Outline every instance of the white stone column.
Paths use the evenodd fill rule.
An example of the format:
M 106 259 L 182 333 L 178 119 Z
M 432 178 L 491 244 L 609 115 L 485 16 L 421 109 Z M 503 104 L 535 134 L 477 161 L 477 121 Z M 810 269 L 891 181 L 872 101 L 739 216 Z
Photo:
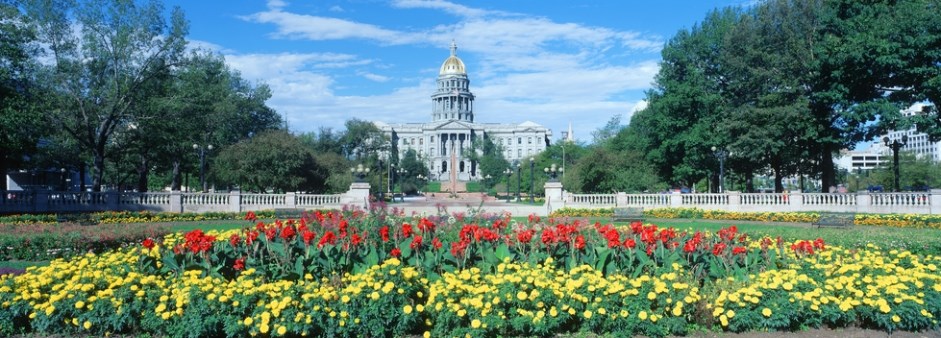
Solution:
M 545 205 L 547 209 L 547 215 L 549 214 L 554 210 L 560 209 L 565 207 L 565 203 L 563 195 L 563 187 L 561 182 L 546 182 L 544 186 L 546 199 L 545 201 Z
M 941 189 L 931 189 L 929 199 L 930 214 L 941 214 Z

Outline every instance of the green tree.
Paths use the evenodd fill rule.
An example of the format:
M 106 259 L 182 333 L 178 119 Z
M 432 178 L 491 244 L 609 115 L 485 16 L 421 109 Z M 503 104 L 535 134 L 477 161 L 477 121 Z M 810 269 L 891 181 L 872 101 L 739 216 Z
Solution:
M 174 9 L 168 23 L 163 16 L 163 6 L 157 2 L 139 3 L 128 0 L 116 1 L 94 0 L 75 2 L 39 0 L 23 3 L 27 13 L 36 25 L 39 40 L 49 51 L 50 63 L 45 69 L 43 82 L 55 93 L 50 96 L 52 107 L 47 115 L 55 125 L 60 126 L 91 154 L 93 161 L 93 189 L 100 192 L 107 158 L 109 141 L 116 131 L 136 117 L 138 104 L 148 98 L 147 83 L 168 72 L 178 63 L 185 47 L 188 25 L 179 9 Z
M 0 4 L 0 38 L 0 176 L 4 176 L 10 169 L 16 169 L 25 166 L 24 159 L 35 153 L 37 144 L 41 136 L 48 134 L 47 129 L 41 127 L 41 101 L 37 98 L 43 94 L 36 84 L 33 74 L 36 64 L 32 61 L 37 51 L 35 32 L 29 24 L 29 19 L 21 14 L 15 5 L 6 0 L 2 0 Z M 0 190 L 7 190 L 5 177 L 0 184 Z
M 504 171 L 511 165 L 504 156 L 504 150 L 501 145 L 494 143 L 490 137 L 486 135 L 475 139 L 471 147 L 462 154 L 476 165 L 478 178 L 481 180 L 483 185 L 491 188 L 495 187 L 497 182 L 500 182 Z M 485 179 L 488 175 L 490 179 Z
M 215 158 L 213 170 L 217 178 L 224 183 L 237 185 L 244 190 L 256 192 L 265 192 L 270 191 L 281 192 L 292 191 L 321 192 L 327 190 L 326 182 L 330 175 L 329 170 L 316 161 L 313 152 L 298 138 L 285 131 L 273 129 L 227 147 Z
M 396 184 L 400 187 L 400 191 L 406 194 L 415 194 L 421 187 L 421 182 L 425 180 L 417 178 L 420 174 L 426 181 L 430 174 L 427 164 L 423 161 L 414 149 L 407 149 L 400 160 L 397 168 L 405 171 L 401 174 L 396 174 Z

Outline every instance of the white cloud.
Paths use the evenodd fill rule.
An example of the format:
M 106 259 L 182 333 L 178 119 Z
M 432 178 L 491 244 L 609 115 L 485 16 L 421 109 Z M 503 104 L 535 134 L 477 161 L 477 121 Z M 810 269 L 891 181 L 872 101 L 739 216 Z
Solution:
M 489 11 L 472 8 L 446 1 L 434 0 L 397 0 L 392 3 L 394 7 L 405 8 L 421 8 L 438 9 L 455 15 L 467 17 L 475 17 L 487 14 L 495 14 L 499 12 Z
M 341 7 L 337 5 L 336 5 L 329 7 L 329 11 L 334 12 L 345 12 L 345 10 Z
M 468 65 L 476 100 L 477 121 L 486 122 L 515 123 L 531 120 L 552 128 L 557 139 L 571 121 L 576 136 L 587 135 L 616 115 L 626 116 L 628 122 L 633 113 L 646 107 L 641 91 L 649 87 L 659 67 L 653 55 L 636 61 L 626 55 L 657 52 L 663 44 L 660 38 L 635 32 L 573 23 L 557 22 L 547 18 L 473 8 L 445 1 L 427 0 L 394 0 L 391 6 L 401 9 L 426 9 L 439 10 L 460 17 L 455 23 L 411 30 L 393 29 L 355 20 L 287 12 L 279 2 L 269 2 L 269 9 L 243 18 L 247 21 L 274 25 L 276 38 L 303 39 L 316 41 L 358 39 L 381 45 L 447 46 L 453 39 L 459 43 L 459 55 L 472 57 L 475 62 Z M 263 80 L 271 86 L 274 95 L 269 104 L 287 117 L 293 131 L 310 131 L 322 126 L 340 128 L 345 120 L 352 118 L 389 122 L 424 122 L 430 120 L 429 95 L 435 90 L 434 75 L 392 89 L 386 94 L 364 95 L 341 94 L 350 84 L 344 83 L 350 73 L 373 82 L 388 83 L 392 77 L 375 73 L 365 68 L 387 65 L 386 61 L 345 54 L 319 53 L 285 53 L 281 54 L 255 54 L 226 56 L 247 78 Z M 334 74 L 330 69 L 346 69 Z M 409 80 L 398 77 L 397 84 Z
M 384 29 L 374 25 L 335 18 L 298 14 L 285 12 L 275 9 L 242 17 L 245 20 L 261 23 L 270 23 L 277 26 L 277 30 L 274 36 L 281 38 L 319 40 L 364 39 L 391 44 L 398 44 L 409 43 L 418 41 L 418 37 L 405 33 Z
M 363 77 L 376 82 L 386 82 L 390 80 L 391 78 L 389 77 L 367 72 L 360 72 L 359 75 L 363 76 Z

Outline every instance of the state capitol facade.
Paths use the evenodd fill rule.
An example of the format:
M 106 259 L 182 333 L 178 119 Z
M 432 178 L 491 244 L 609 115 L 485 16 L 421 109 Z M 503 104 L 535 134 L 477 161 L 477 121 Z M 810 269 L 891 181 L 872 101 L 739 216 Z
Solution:
M 504 157 L 510 162 L 521 162 L 543 151 L 550 144 L 551 130 L 541 125 L 528 121 L 519 124 L 475 123 L 474 101 L 476 96 L 470 91 L 470 83 L 463 61 L 457 57 L 457 46 L 453 41 L 450 47 L 451 54 L 441 66 L 437 80 L 437 90 L 431 95 L 432 103 L 431 123 L 408 123 L 394 124 L 379 122 L 373 122 L 389 139 L 396 143 L 400 159 L 408 149 L 414 149 L 429 168 L 431 174 L 429 179 L 437 181 L 447 181 L 453 179 L 460 181 L 475 181 L 481 179 L 477 164 L 464 156 L 465 151 L 472 148 L 472 143 L 479 138 L 489 138 L 503 150 Z

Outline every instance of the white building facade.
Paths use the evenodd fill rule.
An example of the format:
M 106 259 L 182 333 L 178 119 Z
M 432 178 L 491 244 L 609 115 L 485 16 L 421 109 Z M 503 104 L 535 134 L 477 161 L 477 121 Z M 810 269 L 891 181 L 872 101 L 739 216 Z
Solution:
M 891 142 L 897 140 L 901 142 L 903 136 L 907 137 L 907 143 L 900 148 L 900 152 L 913 153 L 916 157 L 929 159 L 934 162 L 941 162 L 941 142 L 932 142 L 927 134 L 918 132 L 914 127 L 907 130 L 893 130 L 873 141 L 867 150 L 843 151 L 835 161 L 838 167 L 852 171 L 873 169 L 881 165 L 891 165 L 893 155 L 891 149 L 884 144 L 883 137 L 888 137 Z M 921 110 L 923 104 L 916 104 L 901 113 L 908 115 L 914 114 Z
M 396 124 L 380 122 L 373 123 L 396 144 L 400 159 L 408 149 L 413 149 L 426 164 L 431 172 L 429 179 L 437 181 L 447 181 L 453 177 L 460 181 L 475 181 L 481 179 L 477 164 L 464 156 L 477 139 L 488 138 L 503 149 L 505 158 L 510 162 L 521 161 L 533 157 L 547 148 L 552 135 L 549 129 L 536 123 L 528 121 L 518 124 L 479 123 L 475 121 L 474 101 L 476 96 L 470 91 L 470 83 L 463 61 L 457 57 L 457 45 L 452 42 L 450 55 L 441 66 L 437 80 L 437 90 L 431 95 L 432 101 L 431 123 L 402 123 Z

